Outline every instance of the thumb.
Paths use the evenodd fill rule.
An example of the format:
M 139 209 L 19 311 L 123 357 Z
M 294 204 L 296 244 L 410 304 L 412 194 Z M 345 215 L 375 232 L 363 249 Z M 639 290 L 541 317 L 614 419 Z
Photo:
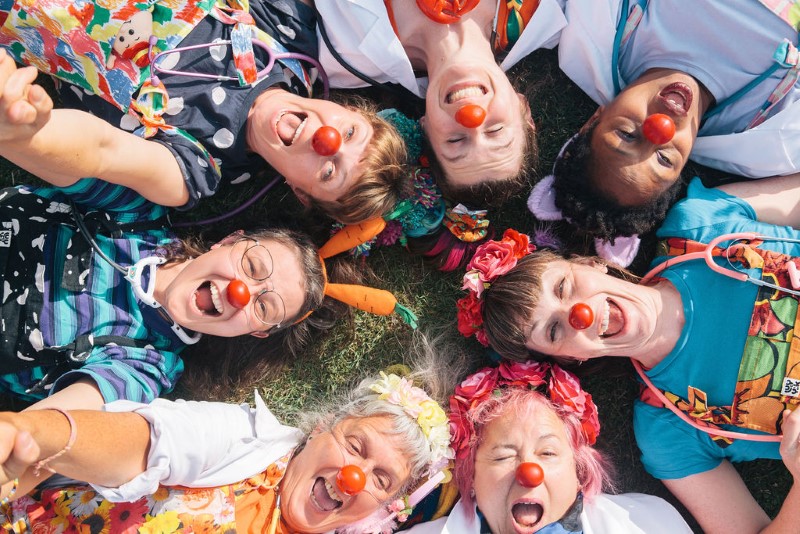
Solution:
M 37 461 L 40 453 L 40 448 L 28 431 L 20 430 L 15 436 L 12 450 L 0 469 L 1 474 L 0 477 L 8 481 L 21 476 L 30 465 Z

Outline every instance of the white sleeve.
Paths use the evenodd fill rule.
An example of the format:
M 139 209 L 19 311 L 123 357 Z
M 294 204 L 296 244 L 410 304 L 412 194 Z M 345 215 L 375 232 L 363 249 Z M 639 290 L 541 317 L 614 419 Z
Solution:
M 590 502 L 585 502 L 581 517 L 584 534 L 600 534 L 615 533 L 638 534 L 692 534 L 691 530 L 683 518 L 674 507 L 664 500 L 658 497 L 636 493 L 630 493 L 619 495 L 610 495 L 602 494 L 597 496 Z
M 93 486 L 107 499 L 113 501 L 130 501 L 155 492 L 159 485 L 180 485 L 192 487 L 212 487 L 239 481 L 259 472 L 296 446 L 304 437 L 298 429 L 280 424 L 256 393 L 256 409 L 244 404 L 238 406 L 226 403 L 174 401 L 159 399 L 148 405 L 119 400 L 104 406 L 106 412 L 135 412 L 151 423 L 150 447 L 145 471 L 130 481 L 116 488 Z

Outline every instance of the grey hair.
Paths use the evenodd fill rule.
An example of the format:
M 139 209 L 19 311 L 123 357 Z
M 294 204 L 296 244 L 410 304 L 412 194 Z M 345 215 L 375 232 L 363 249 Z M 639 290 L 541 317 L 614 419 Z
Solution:
M 374 375 L 364 379 L 354 388 L 344 395 L 329 398 L 317 404 L 314 410 L 305 410 L 300 416 L 299 426 L 307 435 L 316 430 L 331 430 L 339 423 L 350 418 L 387 417 L 393 424 L 388 434 L 402 436 L 403 451 L 409 456 L 410 477 L 397 494 L 403 494 L 420 483 L 427 475 L 431 460 L 431 452 L 427 439 L 417 421 L 400 406 L 382 400 L 369 387 L 381 377 Z M 408 363 L 412 372 L 404 377 L 427 392 L 431 398 L 446 409 L 448 396 L 466 371 L 466 358 L 463 351 L 444 346 L 439 338 L 431 340 L 424 334 L 415 332 Z

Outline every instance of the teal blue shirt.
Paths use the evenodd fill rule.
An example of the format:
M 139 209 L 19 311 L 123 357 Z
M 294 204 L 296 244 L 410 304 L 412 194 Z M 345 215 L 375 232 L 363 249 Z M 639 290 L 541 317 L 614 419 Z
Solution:
M 647 373 L 656 386 L 686 398 L 690 385 L 706 392 L 710 405 L 725 406 L 732 404 L 736 380 L 758 286 L 715 273 L 701 259 L 669 267 L 661 275 L 675 285 L 683 302 L 685 324 L 679 340 L 674 349 L 656 366 Z M 710 470 L 718 466 L 722 460 L 741 461 L 763 458 L 779 458 L 778 444 L 737 440 L 725 450 L 712 442 L 710 437 L 680 420 L 668 409 L 649 406 L 637 400 L 634 407 L 634 428 L 645 468 L 654 476 L 661 479 L 676 479 Z M 800 232 L 788 226 L 776 226 L 758 222 L 753 208 L 743 200 L 716 189 L 706 189 L 696 177 L 690 184 L 686 198 L 674 206 L 657 234 L 659 238 L 682 237 L 705 243 L 722 234 L 750 231 L 777 237 L 800 239 Z M 800 257 L 800 244 L 768 241 L 761 247 Z M 751 276 L 760 277 L 760 269 L 750 269 Z M 654 264 L 662 262 L 664 257 L 655 259 Z

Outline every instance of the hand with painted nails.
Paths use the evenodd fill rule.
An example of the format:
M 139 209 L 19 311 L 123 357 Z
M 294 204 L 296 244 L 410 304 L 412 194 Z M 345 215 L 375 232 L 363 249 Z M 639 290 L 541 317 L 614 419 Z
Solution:
M 13 59 L 0 49 L 0 141 L 10 142 L 24 140 L 33 136 L 49 119 L 53 104 L 52 99 L 42 87 L 35 84 L 37 73 L 36 69 L 32 67 L 18 68 Z

